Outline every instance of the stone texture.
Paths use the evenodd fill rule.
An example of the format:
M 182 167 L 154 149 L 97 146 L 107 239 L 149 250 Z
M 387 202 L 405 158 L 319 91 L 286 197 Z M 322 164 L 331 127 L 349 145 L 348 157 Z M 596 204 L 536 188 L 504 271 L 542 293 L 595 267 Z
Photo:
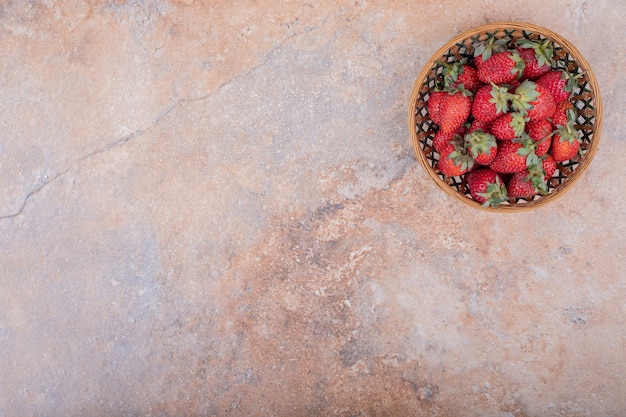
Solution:
M 607 0 L 495 2 L 488 0 L 453 1 L 205 1 L 68 1 L 1 2 L 0 7 L 0 350 L 0 416 L 388 416 L 620 416 L 626 414 L 626 347 L 625 198 L 620 184 L 626 167 L 618 158 L 624 145 L 625 83 L 617 64 L 625 60 L 620 34 L 626 3 Z M 590 62 L 603 90 L 604 128 L 599 151 L 584 177 L 564 197 L 536 211 L 512 215 L 479 212 L 454 201 L 432 183 L 413 157 L 406 120 L 409 96 L 416 75 L 434 51 L 454 35 L 479 24 L 504 20 L 528 21 L 551 28 L 572 42 Z

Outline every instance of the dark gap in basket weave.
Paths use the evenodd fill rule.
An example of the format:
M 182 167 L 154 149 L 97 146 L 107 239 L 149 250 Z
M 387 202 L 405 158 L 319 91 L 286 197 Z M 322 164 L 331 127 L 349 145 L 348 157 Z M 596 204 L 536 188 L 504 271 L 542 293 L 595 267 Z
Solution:
M 505 35 L 511 38 L 513 38 L 515 34 L 517 31 L 517 29 L 513 29 L 509 30 L 508 29 L 504 29 L 503 31 Z

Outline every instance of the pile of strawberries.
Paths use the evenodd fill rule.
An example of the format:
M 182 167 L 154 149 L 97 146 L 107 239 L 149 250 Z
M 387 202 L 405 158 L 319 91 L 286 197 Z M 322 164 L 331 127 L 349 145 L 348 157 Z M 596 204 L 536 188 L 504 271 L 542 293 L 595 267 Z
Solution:
M 430 93 L 427 104 L 430 119 L 439 126 L 433 139 L 433 147 L 440 157 L 436 167 L 441 174 L 450 177 L 464 176 L 471 196 L 485 206 L 497 207 L 501 203 L 517 198 L 531 199 L 537 194 L 548 194 L 548 180 L 556 172 L 556 163 L 566 161 L 576 156 L 580 150 L 581 141 L 575 126 L 576 117 L 571 97 L 581 74 L 571 74 L 564 70 L 556 68 L 553 45 L 550 40 L 532 40 L 521 38 L 514 42 L 508 38 L 496 39 L 492 37 L 475 47 L 473 60 L 464 59 L 454 63 L 442 62 L 441 85 Z

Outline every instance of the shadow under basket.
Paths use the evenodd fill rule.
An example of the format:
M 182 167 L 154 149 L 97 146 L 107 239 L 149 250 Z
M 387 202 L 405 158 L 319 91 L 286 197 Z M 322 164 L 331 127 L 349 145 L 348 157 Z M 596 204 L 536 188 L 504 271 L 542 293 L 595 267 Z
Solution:
M 561 196 L 579 179 L 590 163 L 596 151 L 600 137 L 602 121 L 602 108 L 599 88 L 595 77 L 588 63 L 572 44 L 559 35 L 545 28 L 526 23 L 510 22 L 501 22 L 481 26 L 462 33 L 452 39 L 437 51 L 423 68 L 414 84 L 409 105 L 409 123 L 412 145 L 417 159 L 429 175 L 444 192 L 473 207 L 489 211 L 506 212 L 531 210 L 546 204 Z M 455 62 L 464 58 L 473 59 L 474 46 L 490 37 L 500 38 L 507 37 L 515 41 L 520 38 L 535 40 L 549 39 L 553 43 L 555 64 L 552 68 L 566 70 L 572 74 L 582 74 L 578 79 L 571 98 L 576 116 L 575 127 L 582 141 L 579 154 L 572 159 L 557 164 L 557 171 L 548 181 L 548 194 L 535 196 L 528 199 L 521 198 L 511 199 L 495 208 L 483 206 L 472 198 L 467 187 L 464 177 L 447 177 L 435 170 L 440 155 L 433 149 L 433 139 L 438 126 L 429 118 L 427 103 L 430 93 L 439 85 L 443 68 L 438 62 Z

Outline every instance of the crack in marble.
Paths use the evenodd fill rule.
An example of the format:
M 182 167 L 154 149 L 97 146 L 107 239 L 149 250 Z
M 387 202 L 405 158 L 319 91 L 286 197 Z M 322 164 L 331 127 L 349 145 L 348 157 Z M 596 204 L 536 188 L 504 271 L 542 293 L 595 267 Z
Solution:
M 32 197 L 42 190 L 49 182 L 49 181 L 40 186 L 40 187 L 28 193 L 24 199 L 21 206 L 20 207 L 17 212 L 8 215 L 0 216 L 0 220 L 11 219 L 17 217 L 22 214 L 22 213 L 25 209 L 27 203 L 31 197 Z M 52 179 L 54 180 L 58 177 L 56 177 Z
M 379 56 L 378 51 L 379 48 L 376 48 L 372 43 L 367 40 L 365 36 L 361 35 L 360 38 L 365 44 L 369 47 L 373 54 L 375 59 L 382 65 L 386 65 L 384 63 Z
M 296 31 L 285 37 L 275 46 L 268 51 L 258 64 L 251 66 L 236 74 L 222 83 L 213 90 L 201 96 L 193 98 L 180 99 L 175 105 L 176 106 L 183 103 L 188 103 L 202 101 L 211 97 L 219 93 L 223 88 L 237 80 L 244 78 L 251 73 L 266 65 L 273 54 L 280 49 L 290 40 L 300 35 L 307 34 L 324 27 L 330 19 L 340 13 L 336 13 L 325 18 L 321 24 L 317 26 L 306 27 L 300 31 Z M 288 23 L 290 25 L 294 25 L 298 24 L 302 10 L 306 6 L 312 7 L 308 3 L 304 2 L 299 15 L 294 20 Z
M 0 216 L 0 220 L 5 220 L 15 218 L 21 215 L 24 211 L 29 200 L 44 189 L 48 185 L 61 178 L 76 166 L 96 155 L 104 153 L 124 144 L 139 136 L 153 128 L 177 106 L 177 104 L 171 104 L 157 116 L 149 126 L 142 128 L 136 130 L 130 134 L 116 141 L 108 143 L 100 148 L 93 151 L 74 160 L 67 168 L 50 179 L 39 185 L 36 189 L 32 190 L 27 194 L 18 210 L 16 212 L 6 215 Z
M 18 210 L 11 214 L 0 216 L 0 220 L 6 220 L 15 218 L 21 215 L 26 208 L 28 201 L 44 189 L 49 184 L 54 182 L 62 177 L 74 167 L 96 155 L 107 152 L 130 141 L 148 131 L 154 127 L 174 109 L 184 104 L 202 101 L 212 97 L 219 93 L 223 88 L 237 80 L 245 77 L 254 71 L 266 65 L 273 54 L 280 49 L 290 40 L 298 36 L 309 33 L 324 27 L 331 19 L 342 13 L 341 10 L 336 13 L 330 15 L 325 18 L 320 25 L 307 27 L 292 33 L 285 37 L 275 46 L 268 51 L 258 64 L 243 70 L 223 82 L 213 90 L 201 96 L 193 98 L 182 98 L 165 108 L 154 120 L 150 125 L 144 128 L 140 128 L 118 140 L 109 143 L 73 161 L 66 169 L 27 194 Z M 302 12 L 305 6 L 313 7 L 305 1 L 302 4 L 300 11 L 294 20 L 290 22 L 293 26 L 299 22 Z

